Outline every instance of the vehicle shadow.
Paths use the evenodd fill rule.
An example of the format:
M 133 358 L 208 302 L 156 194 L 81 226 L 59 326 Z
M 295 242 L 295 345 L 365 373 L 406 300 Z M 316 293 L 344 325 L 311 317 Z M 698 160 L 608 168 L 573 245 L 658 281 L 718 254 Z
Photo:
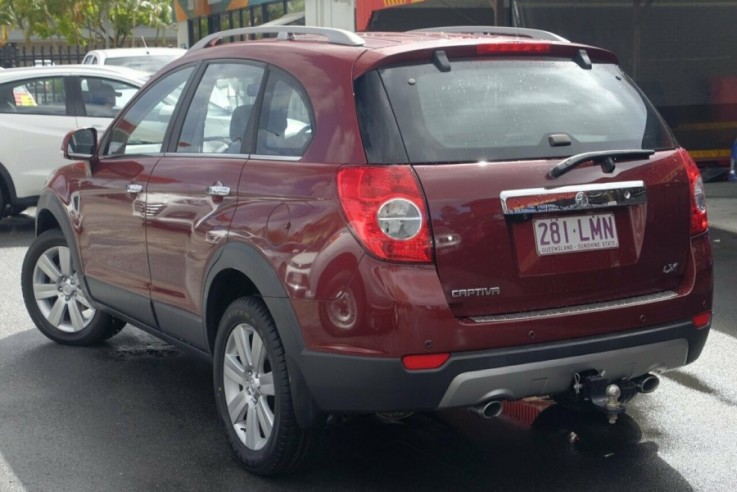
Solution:
M 731 336 L 737 338 L 737 327 L 734 322 L 737 317 L 737 304 L 730 301 L 722 302 L 718 294 L 723 292 L 727 293 L 733 291 L 735 280 L 735 271 L 737 271 L 737 234 L 717 227 L 711 226 L 709 232 L 712 243 L 712 252 L 714 260 L 714 287 L 715 291 L 712 328 Z
M 63 347 L 48 341 L 35 330 L 27 330 L 0 340 L 0 448 L 0 455 L 18 485 L 27 490 L 289 490 L 547 490 L 574 490 L 593 487 L 597 490 L 692 490 L 682 476 L 659 457 L 657 444 L 632 442 L 624 451 L 605 456 L 579 452 L 564 439 L 544 438 L 537 432 L 506 416 L 486 421 L 462 409 L 431 415 L 417 414 L 405 420 L 388 422 L 375 417 L 353 417 L 326 428 L 320 452 L 309 470 L 273 480 L 252 476 L 240 467 L 231 454 L 217 419 L 209 364 L 194 359 L 129 326 L 119 336 L 96 348 Z
M 7 217 L 0 219 L 0 248 L 8 247 L 26 247 L 30 245 L 34 237 L 35 223 L 35 217 L 26 212 L 17 216 Z

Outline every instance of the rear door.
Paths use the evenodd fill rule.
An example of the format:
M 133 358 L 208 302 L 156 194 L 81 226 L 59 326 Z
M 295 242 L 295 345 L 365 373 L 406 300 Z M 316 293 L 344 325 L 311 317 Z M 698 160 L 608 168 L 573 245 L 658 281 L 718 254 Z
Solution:
M 493 56 L 450 60 L 449 70 L 437 63 L 396 65 L 363 77 L 380 79 L 387 92 L 373 94 L 359 80 L 359 113 L 375 114 L 378 108 L 389 106 L 396 117 L 396 129 L 408 161 L 412 163 L 426 194 L 434 240 L 437 270 L 452 310 L 461 318 L 547 310 L 653 295 L 671 295 L 684 273 L 689 242 L 689 183 L 672 136 L 652 107 L 614 64 L 606 62 L 587 64 L 572 57 Z M 564 159 L 587 152 L 613 152 L 625 149 L 655 151 L 614 161 L 612 167 L 588 159 L 553 179 L 549 171 Z M 369 159 L 381 163 L 402 161 L 401 151 L 390 155 L 367 148 Z M 372 131 L 368 117 L 362 117 L 362 132 Z M 383 149 L 400 147 L 389 143 Z
M 151 298 L 162 330 L 202 349 L 208 348 L 202 323 L 202 298 L 205 270 L 214 253 L 225 243 L 237 200 L 238 183 L 248 158 L 242 148 L 254 107 L 253 87 L 257 91 L 264 73 L 264 65 L 244 62 L 211 62 L 207 66 L 184 116 L 178 138 L 174 138 L 172 147 L 158 163 L 148 181 L 144 217 L 151 277 Z

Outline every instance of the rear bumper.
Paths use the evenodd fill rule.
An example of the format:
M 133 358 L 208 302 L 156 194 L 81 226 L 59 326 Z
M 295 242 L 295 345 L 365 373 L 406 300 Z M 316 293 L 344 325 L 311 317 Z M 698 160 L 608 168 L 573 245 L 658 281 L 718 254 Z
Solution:
M 322 412 L 364 412 L 435 409 L 471 405 L 493 398 L 514 400 L 527 397 L 561 393 L 569 388 L 575 372 L 593 369 L 606 371 L 605 376 L 611 380 L 636 377 L 652 371 L 660 372 L 676 368 L 694 361 L 700 354 L 708 336 L 709 328 L 696 329 L 690 321 L 640 331 L 512 348 L 452 354 L 449 360 L 440 369 L 424 371 L 408 371 L 403 367 L 400 359 L 351 356 L 308 351 L 300 353 L 298 365 L 313 401 Z

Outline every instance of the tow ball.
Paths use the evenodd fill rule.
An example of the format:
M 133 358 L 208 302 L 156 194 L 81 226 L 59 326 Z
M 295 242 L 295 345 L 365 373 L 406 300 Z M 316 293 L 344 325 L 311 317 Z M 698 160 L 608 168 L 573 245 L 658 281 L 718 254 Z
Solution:
M 656 376 L 649 374 L 630 380 L 622 380 L 615 382 L 611 382 L 605 378 L 603 372 L 592 371 L 590 372 L 574 373 L 573 390 L 573 399 L 580 404 L 591 404 L 598 410 L 606 414 L 610 424 L 616 423 L 618 416 L 625 412 L 627 402 L 639 392 L 649 392 L 654 391 L 658 384 L 658 380 Z

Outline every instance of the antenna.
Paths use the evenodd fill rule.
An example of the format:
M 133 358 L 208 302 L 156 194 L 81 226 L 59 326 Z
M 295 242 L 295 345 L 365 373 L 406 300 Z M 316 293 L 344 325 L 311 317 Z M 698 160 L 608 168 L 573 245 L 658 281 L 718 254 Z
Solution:
M 145 49 L 148 50 L 148 47 L 146 43 L 145 39 L 143 35 L 141 35 L 141 40 Z M 148 52 L 147 53 L 148 55 Z

